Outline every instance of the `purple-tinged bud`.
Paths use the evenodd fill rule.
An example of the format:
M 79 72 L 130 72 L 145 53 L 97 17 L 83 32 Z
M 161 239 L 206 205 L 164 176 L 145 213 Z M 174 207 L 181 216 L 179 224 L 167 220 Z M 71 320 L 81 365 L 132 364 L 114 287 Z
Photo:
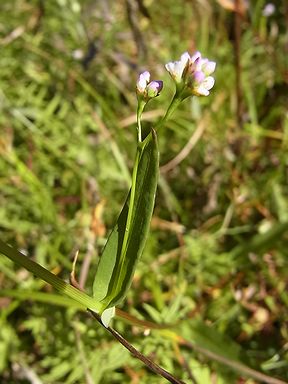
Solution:
M 163 87 L 163 81 L 159 80 L 151 81 L 150 83 L 150 73 L 147 71 L 143 72 L 139 76 L 136 86 L 136 91 L 138 98 L 143 100 L 147 103 L 151 98 L 157 97 L 160 93 Z
M 144 72 L 140 74 L 136 85 L 136 89 L 137 93 L 142 94 L 144 93 L 148 84 L 150 80 L 150 73 L 147 71 Z
M 154 81 L 150 82 L 147 86 L 147 94 L 148 98 L 152 98 L 157 97 L 160 93 L 163 87 L 163 81 L 159 81 Z

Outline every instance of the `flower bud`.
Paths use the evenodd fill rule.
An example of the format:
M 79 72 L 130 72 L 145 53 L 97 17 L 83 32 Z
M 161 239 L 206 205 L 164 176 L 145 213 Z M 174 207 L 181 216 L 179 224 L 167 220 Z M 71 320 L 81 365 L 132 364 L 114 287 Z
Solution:
M 150 73 L 147 71 L 144 72 L 139 75 L 139 77 L 136 86 L 136 90 L 137 94 L 144 94 L 145 91 L 148 84 L 150 80 Z
M 155 80 L 150 82 L 150 74 L 148 71 L 144 71 L 146 72 L 141 73 L 136 84 L 136 91 L 138 98 L 143 100 L 147 102 L 152 98 L 157 97 L 160 93 L 163 87 L 163 81 L 159 80 Z
M 146 89 L 148 98 L 152 98 L 157 97 L 160 93 L 163 87 L 163 81 L 159 81 L 161 80 L 157 81 L 153 81 L 148 84 Z

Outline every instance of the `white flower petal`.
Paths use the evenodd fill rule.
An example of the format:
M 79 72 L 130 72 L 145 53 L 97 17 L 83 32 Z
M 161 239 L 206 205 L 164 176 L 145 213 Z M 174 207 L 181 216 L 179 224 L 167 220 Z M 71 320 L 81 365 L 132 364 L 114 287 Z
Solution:
M 146 72 L 141 73 L 138 79 L 136 86 L 139 93 L 143 93 L 145 91 L 146 87 L 150 80 L 150 73 L 148 71 L 144 71 Z
M 193 64 L 196 60 L 200 58 L 201 60 L 201 53 L 198 51 L 196 51 L 191 57 L 190 59 Z
M 207 96 L 210 94 L 210 90 L 214 85 L 215 81 L 213 77 L 209 76 L 210 77 L 206 77 L 198 86 L 194 87 L 193 92 L 195 95 L 202 96 Z
M 181 56 L 180 61 L 181 62 L 185 64 L 185 66 L 187 62 L 190 58 L 191 59 L 189 54 L 188 52 L 184 52 Z
M 175 67 L 174 73 L 173 73 L 175 81 L 178 83 L 181 82 L 183 72 L 186 65 L 186 63 L 183 63 L 179 61 L 180 62 L 176 62 Z
M 148 83 L 150 80 L 150 72 L 148 71 L 143 71 L 145 72 L 141 73 L 140 77 L 141 77 Z
M 198 96 L 207 96 L 209 95 L 209 91 L 207 90 L 203 84 L 201 84 L 201 85 L 195 88 L 194 87 L 193 93 Z
M 175 67 L 175 63 L 174 62 L 170 62 L 166 64 L 165 67 L 167 71 L 171 74 L 174 72 Z
M 188 52 L 186 52 L 181 55 L 180 61 L 170 62 L 165 65 L 166 70 L 169 72 L 172 77 L 176 82 L 176 83 L 180 83 L 182 79 L 182 75 L 185 68 L 189 59 L 190 59 L 190 56 Z
M 202 71 L 206 74 L 204 75 L 208 76 L 214 72 L 216 67 L 216 63 L 212 61 L 206 61 L 208 62 L 203 64 L 205 65 L 202 65 Z
M 202 84 L 205 88 L 205 89 L 209 90 L 214 86 L 215 82 L 214 78 L 211 76 L 207 76 L 209 77 L 206 77 L 202 83 Z

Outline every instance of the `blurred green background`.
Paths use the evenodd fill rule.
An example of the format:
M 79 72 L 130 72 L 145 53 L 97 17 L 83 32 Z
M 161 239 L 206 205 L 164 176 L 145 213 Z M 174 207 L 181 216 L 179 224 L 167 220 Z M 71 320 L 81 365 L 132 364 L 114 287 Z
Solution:
M 288 100 L 288 5 L 287 1 L 241 0 L 118 0 L 2 0 L 0 4 L 0 217 L 1 239 L 16 247 L 64 279 L 68 279 L 75 251 L 80 250 L 77 271 L 79 282 L 90 294 L 99 255 L 127 194 L 135 150 L 135 85 L 139 72 L 149 69 L 153 78 L 165 80 L 162 95 L 147 106 L 143 125 L 148 127 L 164 113 L 175 88 L 163 65 L 169 61 L 177 60 L 184 51 L 200 50 L 204 56 L 217 62 L 216 83 L 209 97 L 188 99 L 174 115 L 160 135 L 161 174 L 149 239 L 123 309 L 134 316 L 155 322 L 177 324 L 176 333 L 213 354 L 214 358 L 200 351 L 181 347 L 164 331 L 146 331 L 116 319 L 113 324 L 129 341 L 156 362 L 187 383 L 260 383 L 265 381 L 229 366 L 229 359 L 275 378 L 288 381 L 288 319 L 287 312 L 288 202 L 287 198 L 288 130 L 287 110 Z M 155 376 L 118 344 L 86 314 L 59 298 L 51 288 L 0 255 L 0 383 L 89 383 L 166 383 L 164 379 Z

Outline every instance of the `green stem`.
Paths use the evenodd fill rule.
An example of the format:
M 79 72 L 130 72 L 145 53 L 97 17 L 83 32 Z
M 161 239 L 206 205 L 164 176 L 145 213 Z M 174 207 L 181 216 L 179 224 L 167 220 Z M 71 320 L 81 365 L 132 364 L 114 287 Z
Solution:
M 155 128 L 155 130 L 159 131 L 159 130 L 169 119 L 175 110 L 180 104 L 182 101 L 182 99 L 178 97 L 178 93 L 176 92 L 165 114 L 156 125 Z
M 141 117 L 146 104 L 147 103 L 143 100 L 139 100 L 138 103 L 137 112 L 136 117 L 137 115 L 137 126 L 138 140 L 138 144 L 141 143 L 142 139 L 142 134 L 141 121 Z
M 27 257 L 14 248 L 6 244 L 0 240 L 0 252 L 14 262 L 18 264 L 46 282 L 52 285 L 56 289 L 60 292 L 69 297 L 73 299 L 87 308 L 99 312 L 101 305 L 91 297 L 87 295 L 61 279 L 40 265 Z
M 131 195 L 130 194 L 129 208 L 126 225 L 124 238 L 123 243 L 123 254 L 124 252 L 125 254 L 128 237 L 130 233 L 131 222 L 133 211 L 135 199 L 136 183 L 138 169 L 142 151 L 140 147 L 138 145 L 135 159 L 132 176 Z

